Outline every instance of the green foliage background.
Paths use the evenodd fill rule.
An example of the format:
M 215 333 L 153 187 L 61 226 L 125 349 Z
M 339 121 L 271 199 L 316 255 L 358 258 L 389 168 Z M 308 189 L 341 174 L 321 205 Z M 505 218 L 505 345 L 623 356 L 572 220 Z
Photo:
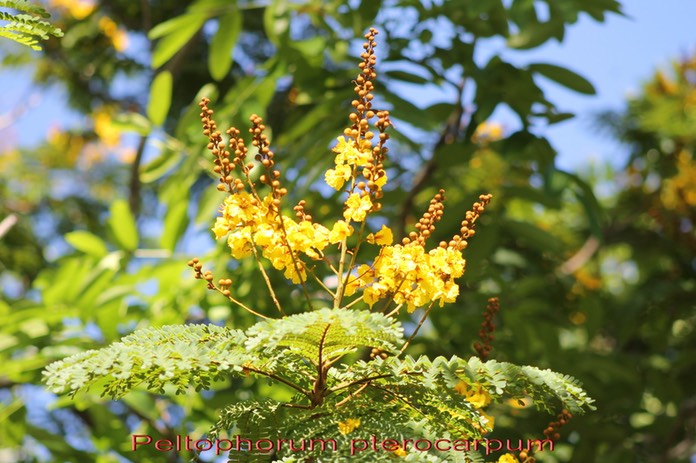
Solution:
M 674 78 L 659 74 L 622 115 L 607 115 L 602 124 L 633 145 L 633 157 L 623 172 L 583 176 L 554 167 L 555 151 L 538 129 L 571 116 L 548 101 L 538 83 L 547 78 L 576 92 L 593 94 L 593 86 L 575 72 L 546 63 L 510 64 L 504 54 L 563 39 L 565 30 L 586 14 L 598 21 L 621 10 L 614 0 L 511 1 L 487 0 L 360 2 L 262 2 L 201 0 L 188 3 L 101 1 L 86 16 L 68 7 L 54 9 L 52 21 L 66 33 L 62 39 L 49 38 L 40 54 L 8 48 L 2 66 L 33 65 L 36 85 L 58 83 L 66 88 L 72 108 L 90 117 L 90 125 L 55 134 L 32 148 L 7 148 L 0 158 L 0 220 L 6 225 L 0 238 L 0 259 L 4 288 L 0 301 L 0 461 L 25 462 L 46 461 L 188 461 L 187 453 L 130 453 L 130 434 L 203 435 L 224 407 L 250 398 L 283 400 L 278 389 L 240 377 L 214 383 L 214 394 L 158 395 L 137 391 L 114 403 L 93 394 L 58 399 L 48 411 L 39 406 L 41 370 L 56 359 L 109 344 L 138 328 L 203 321 L 244 329 L 256 322 L 195 282 L 184 263 L 194 254 L 203 254 L 216 273 L 231 275 L 237 297 L 268 315 L 274 310 L 249 261 L 230 266 L 225 247 L 211 242 L 209 228 L 222 197 L 216 190 L 198 119 L 197 100 L 204 95 L 213 99 L 219 125 L 247 128 L 250 113 L 262 114 L 271 130 L 273 149 L 292 182 L 291 199 L 306 199 L 316 219 L 340 217 L 341 202 L 316 185 L 333 158 L 327 147 L 346 125 L 360 38 L 369 25 L 380 29 L 377 97 L 396 119 L 389 171 L 392 189 L 385 197 L 383 213 L 403 236 L 440 186 L 448 190 L 447 213 L 434 238 L 451 236 L 469 205 L 483 191 L 495 195 L 466 254 L 467 266 L 459 302 L 436 312 L 409 350 L 412 355 L 469 357 L 488 296 L 502 296 L 494 359 L 549 368 L 580 379 L 599 410 L 569 422 L 554 453 L 546 452 L 542 461 L 687 461 L 694 449 L 696 399 L 693 386 L 695 332 L 694 223 L 686 153 L 695 153 L 694 69 L 676 66 Z M 519 116 L 521 129 L 498 140 L 471 142 L 475 130 L 502 104 Z M 496 432 L 511 437 L 538 436 L 551 418 L 521 410 L 497 421 Z M 426 104 L 403 95 L 432 84 L 447 91 L 444 101 Z M 482 59 L 481 45 L 502 38 L 508 47 L 503 54 Z M 278 275 L 274 283 L 287 307 L 299 299 Z M 596 199 L 593 186 L 616 176 L 611 196 Z M 123 50 L 118 31 L 125 32 L 135 46 Z M 547 5 L 550 17 L 540 20 L 535 7 Z

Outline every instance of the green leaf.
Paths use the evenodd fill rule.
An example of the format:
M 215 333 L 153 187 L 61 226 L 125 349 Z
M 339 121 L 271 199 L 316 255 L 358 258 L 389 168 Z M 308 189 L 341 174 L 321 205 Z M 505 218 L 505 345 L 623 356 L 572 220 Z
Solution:
M 408 72 L 400 70 L 383 71 L 382 75 L 388 78 L 411 83 L 422 85 L 427 84 L 432 82 L 432 75 L 424 76 L 419 75 L 414 72 Z M 426 69 L 420 68 L 419 71 L 429 74 Z
M 209 13 L 205 12 L 203 13 L 188 13 L 160 24 L 151 30 L 149 37 L 150 39 L 161 38 L 153 50 L 151 64 L 153 69 L 159 68 L 171 58 L 198 32 L 209 17 Z
M 322 52 L 326 47 L 326 40 L 322 37 L 313 37 L 308 39 L 298 41 L 294 41 L 288 44 L 294 49 L 305 55 L 306 60 L 311 61 L 317 59 L 322 60 Z
M 190 19 L 187 14 L 183 14 L 185 15 L 178 16 L 158 24 L 151 29 L 148 34 L 148 38 L 153 41 L 175 33 L 182 27 L 189 23 Z
M 220 208 L 220 204 L 224 201 L 220 191 L 213 185 L 205 190 L 200 196 L 198 204 L 197 213 L 194 220 L 195 225 L 200 225 L 205 224 L 206 228 L 215 220 L 216 212 L 214 212 Z
M 208 55 L 208 64 L 210 73 L 214 80 L 218 81 L 223 79 L 227 74 L 232 63 L 232 52 L 243 26 L 243 16 L 235 7 L 234 11 L 223 16 L 219 20 L 218 30 L 213 37 L 210 44 L 210 51 Z
M 177 242 L 185 232 L 189 222 L 187 213 L 188 205 L 188 198 L 185 197 L 180 200 L 170 204 L 169 208 L 165 217 L 164 228 L 161 238 L 160 244 L 162 248 L 173 251 Z
M 560 41 L 563 39 L 565 31 L 565 23 L 560 17 L 552 17 L 546 22 L 540 22 L 533 18 L 529 18 L 525 22 L 524 26 L 520 25 L 520 29 L 518 33 L 510 37 L 507 42 L 507 45 L 512 48 L 525 49 L 530 49 L 541 45 L 552 38 L 555 38 Z M 530 4 L 534 2 L 523 2 Z
M 172 94 L 173 78 L 171 72 L 165 70 L 157 74 L 152 83 L 150 94 L 150 99 L 148 103 L 147 110 L 148 117 L 154 125 L 159 126 L 163 124 L 165 120 L 170 107 Z
M 564 248 L 563 243 L 554 235 L 530 223 L 515 220 L 507 219 L 501 226 L 510 232 L 514 236 L 531 247 L 541 252 L 549 252 L 557 254 L 563 252 Z
M 89 255 L 96 257 L 102 257 L 108 253 L 107 247 L 103 240 L 97 236 L 87 231 L 79 230 L 77 231 L 69 232 L 64 237 L 67 242 L 77 250 Z
M 193 134 L 198 137 L 200 131 L 200 119 L 199 115 L 200 111 L 198 104 L 204 96 L 215 102 L 220 94 L 215 83 L 207 83 L 201 87 L 183 113 L 178 118 L 176 129 L 173 135 L 178 139 L 182 140 L 187 138 L 187 134 Z
M 121 249 L 128 251 L 134 251 L 138 245 L 138 233 L 135 221 L 128 204 L 125 200 L 116 200 L 112 205 L 110 209 L 110 217 L 106 223 L 116 242 Z
M 163 177 L 179 164 L 185 155 L 185 148 L 179 140 L 167 136 L 164 141 L 155 140 L 152 143 L 155 148 L 159 150 L 159 154 L 151 161 L 140 168 L 140 180 L 144 183 L 149 183 L 157 180 Z
M 113 118 L 111 123 L 113 127 L 125 132 L 134 132 L 143 136 L 148 135 L 152 129 L 152 125 L 149 120 L 139 113 L 133 112 L 118 114 Z
M 538 73 L 547 78 L 563 86 L 579 93 L 591 95 L 597 94 L 593 85 L 588 80 L 576 73 L 566 68 L 554 65 L 543 63 L 536 63 L 528 66 L 529 71 Z
M 282 46 L 282 38 L 288 33 L 290 25 L 290 15 L 288 2 L 281 0 L 274 0 L 271 4 L 264 9 L 264 29 L 270 41 L 278 46 Z
M 288 349 L 317 364 L 320 360 L 335 359 L 355 350 L 358 346 L 371 347 L 378 347 L 387 352 L 396 351 L 400 343 L 403 329 L 399 323 L 381 314 L 364 311 L 325 308 L 311 312 L 299 314 L 288 317 L 260 322 L 250 328 L 247 332 L 248 338 L 246 344 L 248 351 L 260 350 L 269 352 L 275 349 Z
M 594 194 L 591 186 L 581 178 L 574 174 L 556 169 L 559 175 L 567 177 L 570 181 L 576 185 L 577 189 L 573 192 L 582 205 L 587 217 L 592 234 L 597 238 L 601 239 L 603 235 L 602 228 L 602 208 Z
M 86 351 L 49 365 L 46 370 L 46 379 L 49 389 L 58 392 L 67 390 L 73 393 L 99 383 L 102 379 L 106 379 L 104 394 L 119 398 L 140 382 L 146 382 L 150 389 L 160 391 L 168 384 L 173 384 L 179 393 L 185 392 L 191 384 L 206 390 L 212 381 L 222 379 L 231 374 L 239 375 L 242 371 L 241 365 L 250 360 L 243 346 L 244 335 L 241 331 L 210 325 L 175 325 L 140 330 L 103 349 Z

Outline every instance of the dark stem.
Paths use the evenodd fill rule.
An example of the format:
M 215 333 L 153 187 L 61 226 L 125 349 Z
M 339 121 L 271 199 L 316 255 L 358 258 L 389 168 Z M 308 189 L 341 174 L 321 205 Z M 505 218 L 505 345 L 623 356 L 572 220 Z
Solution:
M 301 393 L 309 399 L 312 400 L 312 396 L 311 393 L 303 389 L 299 386 L 295 384 L 290 381 L 271 373 L 256 369 L 252 367 L 242 366 L 243 370 L 253 372 L 270 378 L 285 384 Z
M 313 407 L 319 406 L 322 404 L 326 391 L 326 375 L 332 363 L 328 362 L 325 363 L 323 357 L 323 349 L 328 332 L 332 324 L 327 324 L 327 325 L 323 332 L 319 345 L 319 349 L 317 367 L 317 378 L 316 378 L 310 400 Z
M 448 122 L 443 129 L 438 140 L 432 149 L 430 158 L 425 162 L 420 170 L 416 175 L 412 186 L 405 199 L 402 204 L 398 224 L 399 232 L 402 237 L 407 235 L 406 230 L 406 224 L 410 213 L 414 206 L 415 198 L 426 185 L 436 171 L 437 165 L 437 153 L 442 146 L 453 143 L 458 137 L 464 113 L 463 96 L 465 80 L 463 79 L 458 85 L 457 106 L 450 118 Z
M 140 211 L 141 197 L 141 185 L 139 177 L 139 171 L 141 163 L 142 163 L 143 155 L 147 140 L 147 136 L 142 136 L 140 139 L 135 158 L 130 169 L 129 194 L 129 206 L 132 214 L 136 219 L 138 216 Z

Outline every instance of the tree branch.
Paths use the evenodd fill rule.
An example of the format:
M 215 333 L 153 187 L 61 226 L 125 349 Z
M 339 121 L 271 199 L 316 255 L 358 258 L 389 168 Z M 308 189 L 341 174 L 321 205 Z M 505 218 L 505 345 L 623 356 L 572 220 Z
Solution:
M 426 185 L 436 171 L 437 165 L 437 153 L 442 146 L 453 143 L 459 137 L 464 111 L 463 96 L 465 84 L 465 80 L 463 79 L 457 86 L 458 91 L 457 98 L 457 105 L 456 109 L 443 129 L 438 140 L 432 150 L 431 155 L 414 178 L 413 185 L 402 204 L 398 222 L 398 231 L 401 237 L 406 236 L 406 224 L 411 211 L 414 208 L 415 198 Z

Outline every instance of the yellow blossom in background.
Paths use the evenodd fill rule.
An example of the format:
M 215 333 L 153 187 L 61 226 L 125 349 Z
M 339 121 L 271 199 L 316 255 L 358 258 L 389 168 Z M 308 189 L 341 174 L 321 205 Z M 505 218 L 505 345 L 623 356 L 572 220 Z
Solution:
M 48 132 L 47 139 L 48 143 L 53 146 L 58 153 L 59 151 L 59 156 L 55 156 L 51 164 L 57 167 L 74 167 L 77 160 L 85 147 L 85 141 L 82 136 L 70 133 L 56 127 L 51 127 Z
M 664 181 L 661 193 L 661 200 L 666 208 L 679 212 L 686 213 L 694 207 L 696 207 L 696 162 L 690 152 L 683 150 L 677 154 L 676 166 L 677 170 L 676 175 Z
M 130 164 L 134 162 L 137 156 L 137 151 L 132 148 L 125 147 L 118 150 L 116 153 L 118 160 L 125 164 Z
M 361 222 L 365 220 L 367 213 L 372 209 L 372 203 L 370 197 L 366 195 L 361 197 L 357 192 L 350 195 L 345 204 L 347 208 L 343 214 L 346 221 L 350 221 Z
M 393 242 L 393 234 L 392 230 L 385 225 L 382 225 L 382 228 L 376 233 L 370 233 L 366 238 L 367 243 L 382 245 L 391 245 Z
M 656 73 L 656 84 L 659 89 L 664 93 L 671 95 L 675 95 L 679 92 L 679 88 L 676 82 L 666 76 L 661 70 Z
M 491 402 L 491 398 L 487 391 L 482 386 L 478 385 L 473 388 L 463 381 L 459 381 L 459 383 L 454 387 L 455 391 L 464 396 L 467 401 L 471 403 L 474 407 L 479 409 L 485 407 Z
M 106 16 L 102 16 L 99 20 L 98 24 L 105 36 L 109 38 L 115 50 L 122 52 L 128 47 L 128 38 L 127 33 L 124 29 L 119 27 L 112 19 Z
M 503 138 L 503 129 L 502 125 L 498 123 L 488 122 L 483 122 L 477 126 L 476 130 L 472 136 L 472 141 L 477 144 L 488 143 L 493 142 L 499 140 Z
M 498 459 L 497 463 L 519 463 L 519 461 L 514 455 L 510 453 L 507 453 L 503 455 Z
M 121 135 L 121 131 L 112 124 L 112 120 L 111 111 L 103 107 L 96 110 L 93 114 L 92 118 L 93 120 L 94 130 L 101 142 L 108 147 L 112 147 L 116 146 L 120 143 Z
M 591 290 L 597 290 L 601 288 L 603 283 L 601 278 L 595 276 L 587 269 L 582 267 L 572 273 L 578 284 L 582 287 Z
M 361 424 L 361 419 L 354 419 L 350 418 L 343 422 L 339 422 L 338 425 L 339 432 L 343 435 L 347 434 L 358 428 Z
M 527 397 L 522 397 L 524 398 L 511 398 L 506 400 L 506 403 L 512 407 L 516 409 L 523 409 L 531 405 L 532 404 L 532 400 L 531 399 Z
M 91 14 L 95 8 L 95 2 L 91 0 L 51 0 L 49 3 L 51 7 L 67 11 L 69 15 L 78 20 L 82 20 Z
M 404 448 L 400 447 L 396 448 L 398 449 L 393 450 L 393 454 L 399 457 L 404 457 L 408 454 L 406 450 Z

